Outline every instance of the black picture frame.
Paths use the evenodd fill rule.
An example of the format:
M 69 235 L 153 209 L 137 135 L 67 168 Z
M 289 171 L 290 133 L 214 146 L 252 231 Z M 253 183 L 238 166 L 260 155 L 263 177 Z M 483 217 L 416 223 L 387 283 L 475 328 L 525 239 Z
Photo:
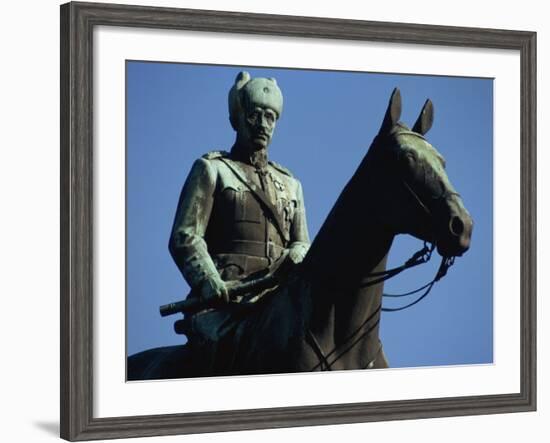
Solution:
M 241 430 L 436 417 L 532 411 L 536 409 L 536 33 L 532 32 L 304 17 L 89 3 L 69 3 L 61 6 L 61 110 L 60 121 L 61 143 L 61 305 L 61 437 L 70 441 Z M 439 45 L 461 47 L 519 50 L 521 70 L 520 148 L 521 224 L 520 291 L 521 351 L 520 393 L 506 394 L 294 407 L 142 416 L 95 418 L 93 414 L 93 179 L 93 100 L 92 82 L 93 28 L 100 25 L 129 27 L 224 32 L 315 38 Z

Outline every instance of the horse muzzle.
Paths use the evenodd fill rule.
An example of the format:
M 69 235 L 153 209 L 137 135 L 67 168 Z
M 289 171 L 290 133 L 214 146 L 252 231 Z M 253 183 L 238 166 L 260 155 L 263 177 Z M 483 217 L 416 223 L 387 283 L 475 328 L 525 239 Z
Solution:
M 461 256 L 468 250 L 470 246 L 473 227 L 473 221 L 471 217 L 464 208 L 462 211 L 452 212 L 445 222 L 442 223 L 442 229 L 438 236 L 437 242 L 437 249 L 440 255 L 448 257 Z

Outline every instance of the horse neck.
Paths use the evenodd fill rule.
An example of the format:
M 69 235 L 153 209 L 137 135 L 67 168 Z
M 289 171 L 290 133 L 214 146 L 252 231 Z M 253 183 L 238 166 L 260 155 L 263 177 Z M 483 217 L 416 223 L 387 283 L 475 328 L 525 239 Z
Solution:
M 378 167 L 371 148 L 359 167 L 342 192 L 313 242 L 304 262 L 304 270 L 311 275 L 313 281 L 317 282 L 325 288 L 338 288 L 338 292 L 356 289 L 368 274 L 374 270 L 379 271 L 385 269 L 385 260 L 393 239 L 393 234 L 383 222 L 388 205 L 388 198 L 380 191 L 385 177 L 380 173 L 383 168 Z M 323 291 L 329 294 L 335 291 Z

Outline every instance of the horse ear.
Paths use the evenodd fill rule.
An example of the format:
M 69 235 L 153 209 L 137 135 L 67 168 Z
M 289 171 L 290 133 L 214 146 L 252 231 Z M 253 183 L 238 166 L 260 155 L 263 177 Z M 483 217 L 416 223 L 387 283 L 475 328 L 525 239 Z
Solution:
M 412 129 L 413 132 L 416 132 L 422 135 L 426 134 L 432 126 L 433 122 L 433 104 L 430 99 L 427 99 L 425 103 L 417 120 Z
M 399 88 L 395 88 L 392 93 L 387 110 L 386 111 L 383 122 L 381 127 L 380 132 L 389 132 L 396 124 L 398 122 L 401 115 L 401 96 Z

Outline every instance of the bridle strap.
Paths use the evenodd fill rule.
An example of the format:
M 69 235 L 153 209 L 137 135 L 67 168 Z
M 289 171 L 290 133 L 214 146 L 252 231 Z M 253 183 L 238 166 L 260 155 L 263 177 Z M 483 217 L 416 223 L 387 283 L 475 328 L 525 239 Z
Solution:
M 402 182 L 406 189 L 411 193 L 413 197 L 419 205 L 426 213 L 428 216 L 432 216 L 431 212 L 427 206 L 425 205 L 417 194 L 408 183 L 404 180 L 402 180 Z
M 429 245 L 425 240 L 423 248 L 418 251 L 408 260 L 401 266 L 384 271 L 371 273 L 366 277 L 380 277 L 369 281 L 360 285 L 360 288 L 368 287 L 385 281 L 397 275 L 405 270 L 427 262 L 431 259 L 432 253 L 435 248 L 435 243 Z M 417 303 L 428 295 L 432 288 L 434 283 L 444 276 L 449 268 L 454 262 L 454 257 L 443 257 L 437 273 L 432 281 L 414 290 L 400 294 L 389 294 L 383 293 L 383 297 L 391 297 L 396 298 L 415 294 L 423 290 L 426 290 L 418 299 L 411 303 L 400 308 L 384 308 L 383 311 L 392 312 L 401 310 L 412 306 Z M 411 195 L 428 217 L 432 217 L 432 213 L 422 200 L 406 180 L 400 180 L 405 188 Z M 457 192 L 451 191 L 446 191 L 435 199 L 440 200 L 452 195 L 460 196 Z
M 397 275 L 405 270 L 427 262 L 431 259 L 432 252 L 435 248 L 435 244 L 429 245 L 425 240 L 423 248 L 416 252 L 401 266 L 380 272 L 375 272 L 371 273 L 366 277 L 380 277 L 361 284 L 360 288 L 368 287 L 385 281 Z M 431 217 L 432 214 L 428 207 L 423 203 L 421 199 L 408 183 L 404 180 L 400 180 L 407 191 L 411 194 L 413 198 L 427 215 Z M 418 292 L 427 286 L 426 284 L 425 286 L 410 293 Z
M 427 242 L 425 242 L 423 248 L 414 253 L 403 265 L 387 270 L 380 272 L 375 272 L 371 273 L 366 277 L 380 277 L 361 284 L 360 288 L 370 287 L 385 281 L 397 275 L 406 270 L 427 262 L 431 259 L 432 253 L 435 248 L 435 245 L 428 246 Z
M 383 294 L 383 296 L 400 297 L 418 292 L 423 289 L 426 289 L 422 295 L 412 302 L 406 305 L 395 308 L 384 308 L 380 305 L 354 332 L 347 337 L 344 343 L 352 342 L 331 361 L 328 359 L 337 351 L 336 347 L 331 350 L 328 354 L 325 354 L 312 332 L 308 329 L 306 335 L 306 339 L 319 359 L 319 363 L 309 370 L 311 372 L 321 367 L 321 370 L 332 371 L 332 365 L 353 348 L 379 324 L 380 318 L 358 336 L 359 332 L 380 312 L 397 312 L 411 307 L 415 305 L 425 298 L 429 294 L 435 283 L 445 276 L 448 270 L 454 263 L 456 257 L 442 257 L 441 263 L 433 280 L 419 289 L 403 294 L 398 295 L 388 294 Z
M 436 275 L 432 281 L 417 290 L 402 294 L 383 294 L 383 296 L 392 297 L 402 297 L 407 295 L 411 295 L 425 289 L 425 292 L 415 300 L 403 306 L 395 308 L 382 308 L 382 312 L 394 312 L 401 311 L 405 309 L 409 308 L 415 305 L 425 298 L 429 294 L 433 287 L 435 283 L 445 276 L 448 270 L 454 263 L 454 257 L 442 257 L 442 259 Z
M 357 328 L 345 339 L 344 344 L 348 343 L 354 340 L 351 344 L 338 355 L 333 360 L 329 362 L 329 358 L 335 354 L 338 348 L 334 347 L 329 353 L 325 354 L 322 350 L 321 346 L 315 338 L 311 330 L 308 330 L 306 337 L 312 346 L 313 350 L 317 354 L 320 361 L 317 365 L 310 369 L 310 372 L 315 370 L 324 365 L 327 369 L 325 370 L 332 370 L 331 366 L 345 354 L 350 350 L 369 333 L 378 325 L 380 319 L 379 318 L 362 333 L 358 337 L 358 334 L 382 311 L 382 307 L 380 304 L 375 311 Z
M 330 371 L 332 370 L 331 364 L 329 364 L 327 356 L 324 353 L 320 345 L 310 329 L 308 329 L 306 335 L 306 339 L 312 348 L 320 362 L 317 366 L 313 368 L 310 372 L 317 368 L 317 367 L 322 366 L 321 370 L 325 370 Z
M 310 371 L 314 371 L 320 367 L 324 370 L 331 371 L 332 365 L 348 352 L 367 335 L 379 324 L 380 318 L 364 332 L 354 339 L 354 338 L 370 321 L 377 314 L 381 312 L 398 312 L 409 308 L 415 305 L 425 298 L 431 291 L 436 282 L 437 282 L 446 275 L 448 270 L 454 263 L 456 257 L 447 257 L 443 256 L 437 272 L 433 280 L 426 284 L 415 290 L 400 294 L 381 294 L 385 297 L 402 297 L 415 294 L 423 290 L 425 291 L 415 300 L 403 306 L 394 308 L 384 308 L 380 305 L 350 336 L 346 338 L 345 343 L 354 341 L 331 361 L 328 360 L 336 351 L 336 347 L 326 355 L 320 345 L 309 328 L 306 334 L 306 339 L 319 359 L 319 363 L 313 367 Z M 369 273 L 368 277 L 379 277 L 361 284 L 360 288 L 370 287 L 383 282 L 397 275 L 406 270 L 429 261 L 435 248 L 435 244 L 428 245 L 425 241 L 423 248 L 414 253 L 403 265 L 385 271 Z M 431 217 L 432 213 L 416 193 L 406 181 L 402 179 L 402 183 L 426 214 Z M 445 198 L 449 195 L 460 195 L 455 192 L 446 191 L 436 199 L 441 199 Z

